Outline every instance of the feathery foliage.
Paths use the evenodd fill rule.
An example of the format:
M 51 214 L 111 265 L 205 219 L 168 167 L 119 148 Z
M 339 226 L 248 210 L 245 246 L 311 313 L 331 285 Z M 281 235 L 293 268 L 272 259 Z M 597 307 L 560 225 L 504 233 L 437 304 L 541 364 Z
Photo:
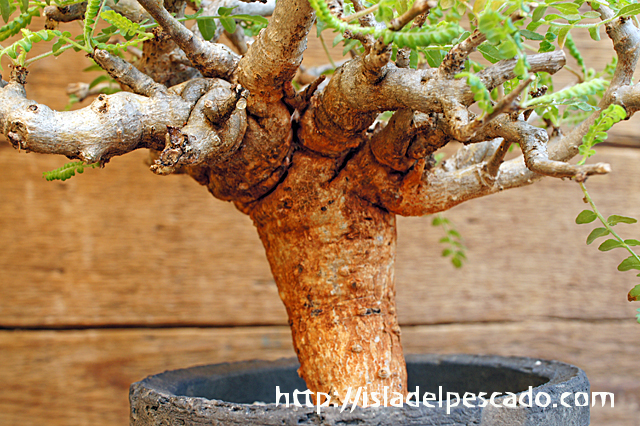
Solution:
M 81 174 L 84 172 L 84 168 L 94 168 L 98 166 L 98 163 L 86 164 L 81 161 L 77 161 L 68 163 L 57 169 L 51 171 L 43 172 L 43 177 L 48 181 L 59 180 L 64 181 L 73 177 L 76 173 Z

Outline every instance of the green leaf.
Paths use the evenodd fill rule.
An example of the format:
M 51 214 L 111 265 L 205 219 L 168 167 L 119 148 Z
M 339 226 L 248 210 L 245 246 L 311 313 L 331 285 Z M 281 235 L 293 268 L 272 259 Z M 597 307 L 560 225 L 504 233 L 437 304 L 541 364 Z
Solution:
M 600 13 L 595 11 L 588 11 L 582 14 L 584 15 L 581 15 L 585 18 L 592 19 L 596 19 L 600 18 Z
M 89 84 L 89 88 L 92 88 L 99 84 L 103 82 L 112 81 L 113 81 L 110 75 L 101 75 L 96 78 Z
M 596 220 L 597 218 L 597 214 L 590 210 L 583 210 L 576 218 L 575 220 L 576 224 L 583 224 L 590 223 Z
M 596 41 L 600 41 L 601 40 L 600 35 L 600 26 L 595 26 L 597 27 L 589 27 L 588 30 L 589 33 L 591 38 Z
M 628 16 L 635 15 L 639 13 L 640 13 L 640 4 L 635 3 L 637 4 L 631 4 L 624 7 L 618 12 L 617 16 Z
M 445 10 L 452 8 L 455 4 L 455 1 L 453 0 L 440 0 L 439 4 L 442 9 Z
M 100 14 L 101 18 L 103 19 L 117 28 L 125 38 L 134 36 L 136 34 L 144 34 L 144 30 L 142 29 L 140 24 L 133 22 L 127 18 L 112 10 L 106 10 Z
M 522 107 L 527 107 L 533 105 L 537 105 L 550 104 L 554 105 L 563 104 L 567 101 L 571 102 L 575 102 L 576 98 L 580 99 L 581 97 L 593 95 L 604 91 L 605 88 L 608 83 L 601 79 L 594 79 L 583 83 L 575 84 L 575 85 L 559 91 L 541 96 L 537 98 L 533 98 L 523 103 Z
M 262 16 L 258 16 L 243 14 L 240 14 L 236 15 L 232 15 L 231 18 L 238 20 L 246 21 L 254 23 L 266 25 L 269 23 L 268 19 Z
M 478 14 L 482 13 L 485 10 L 488 0 L 476 0 L 473 6 L 473 13 Z
M 27 12 L 29 7 L 29 0 L 21 0 L 20 3 L 20 9 L 22 13 Z
M 226 17 L 222 17 L 221 16 L 220 21 L 222 25 L 225 30 L 226 31 L 231 34 L 235 33 L 236 29 L 236 23 L 234 19 Z
M 623 241 L 627 244 L 629 246 L 640 246 L 640 241 L 635 239 L 628 239 Z
M 633 289 L 629 291 L 628 296 L 628 301 L 639 301 L 640 299 L 640 285 L 636 285 Z M 640 317 L 639 320 L 640 322 Z
M 438 68 L 442 62 L 443 58 L 443 55 L 441 50 L 426 50 L 424 52 L 428 65 L 433 68 Z
M 604 242 L 598 247 L 598 250 L 603 251 L 608 251 L 613 249 L 616 248 L 624 247 L 624 244 L 614 239 L 609 239 Z
M 415 69 L 417 69 L 419 58 L 418 53 L 416 49 L 411 49 L 410 54 L 410 68 Z
M 558 41 L 557 39 L 558 45 L 561 49 L 562 48 L 564 47 L 565 41 L 569 32 L 573 27 L 571 26 L 567 26 L 561 28 L 558 35 Z
M 579 13 L 578 11 L 578 7 L 576 4 L 572 3 L 554 3 L 550 5 L 562 13 L 568 15 L 574 15 Z
M 237 6 L 233 6 L 235 7 L 219 7 L 218 10 L 218 14 L 221 16 L 229 16 L 231 13 Z
M 7 23 L 9 20 L 11 13 L 11 8 L 9 0 L 0 0 L 0 12 L 2 16 L 4 22 Z
M 442 251 L 442 257 L 446 257 L 452 254 L 454 252 L 451 249 L 447 248 Z
M 536 22 L 543 18 L 547 9 L 547 6 L 539 6 L 534 10 L 533 14 L 532 19 L 533 22 Z
M 587 245 L 589 245 L 598 238 L 601 237 L 605 236 L 610 234 L 610 231 L 605 228 L 599 227 L 600 228 L 595 228 L 589 235 L 587 238 Z
M 557 14 L 549 14 L 544 17 L 544 21 L 549 22 L 554 21 L 554 20 L 562 18 L 562 16 Z
M 201 15 L 203 13 L 204 9 L 205 8 L 200 8 L 196 13 L 192 14 L 186 14 L 184 15 L 186 19 L 195 19 Z
M 463 267 L 462 266 L 462 259 L 458 258 L 460 257 L 452 257 L 451 261 L 454 266 L 454 267 L 459 268 Z
M 499 51 L 493 46 L 487 43 L 482 43 L 477 49 L 484 57 L 486 59 L 491 63 L 495 63 L 502 59 Z
M 63 52 L 58 53 L 59 49 L 65 45 L 66 43 L 67 42 L 63 39 L 60 39 L 54 43 L 52 47 L 52 50 L 54 54 L 54 56 L 59 56 L 57 55 Z
M 343 49 L 343 56 L 347 54 L 350 50 L 354 49 L 358 46 L 359 42 L 359 41 L 354 39 L 350 39 L 346 41 L 345 41 Z
M 519 31 L 522 36 L 530 40 L 540 41 L 544 40 L 544 36 L 535 32 L 531 31 L 527 29 L 521 29 Z
M 611 226 L 615 226 L 616 224 L 621 223 L 632 224 L 637 222 L 637 220 L 633 218 L 629 217 L 622 216 L 616 215 L 612 215 L 607 219 L 607 223 Z
M 198 19 L 197 22 L 198 28 L 204 40 L 210 41 L 214 37 L 216 30 L 216 26 L 214 18 L 208 17 L 202 19 Z
M 451 229 L 447 231 L 448 234 L 459 239 L 461 238 L 461 236 L 459 232 L 453 229 Z
M 332 46 L 335 47 L 341 42 L 345 39 L 343 35 L 344 34 L 338 33 L 340 34 L 336 35 L 333 41 Z
M 640 263 L 635 256 L 629 256 L 629 257 L 622 261 L 618 267 L 617 269 L 620 271 L 627 271 L 633 269 L 640 270 Z

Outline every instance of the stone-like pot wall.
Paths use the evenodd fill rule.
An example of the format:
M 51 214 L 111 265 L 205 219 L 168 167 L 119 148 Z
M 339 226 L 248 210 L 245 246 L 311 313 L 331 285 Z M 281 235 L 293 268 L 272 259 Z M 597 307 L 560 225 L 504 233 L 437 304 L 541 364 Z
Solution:
M 133 384 L 130 391 L 131 413 L 131 426 L 191 425 L 360 425 L 501 426 L 589 426 L 589 383 L 582 369 L 563 363 L 528 358 L 458 355 L 422 355 L 407 357 L 410 392 L 415 392 L 417 386 L 421 394 L 428 392 L 443 396 L 442 407 L 432 400 L 433 408 L 418 406 L 356 408 L 353 412 L 350 405 L 341 413 L 341 407 L 304 407 L 304 395 L 299 395 L 300 407 L 293 406 L 293 390 L 305 391 L 306 386 L 296 373 L 298 365 L 296 360 L 286 359 L 272 362 L 254 361 L 196 367 L 162 373 Z M 530 392 L 534 403 L 530 408 L 520 404 L 514 408 L 504 408 L 506 395 L 495 399 L 497 407 L 487 402 L 486 406 L 470 401 L 468 408 L 461 402 L 455 407 L 453 396 L 448 410 L 445 399 L 448 392 L 456 392 L 461 398 L 466 391 L 475 394 L 486 393 L 486 400 L 494 392 L 512 392 L 520 398 L 523 392 Z M 277 385 L 281 393 L 289 393 L 291 405 L 286 407 L 282 396 L 279 405 L 275 405 Z M 586 393 L 577 401 L 587 406 L 575 406 L 575 395 L 581 392 Z M 522 398 L 523 403 L 529 405 L 529 398 Z M 547 407 L 535 405 L 536 400 Z

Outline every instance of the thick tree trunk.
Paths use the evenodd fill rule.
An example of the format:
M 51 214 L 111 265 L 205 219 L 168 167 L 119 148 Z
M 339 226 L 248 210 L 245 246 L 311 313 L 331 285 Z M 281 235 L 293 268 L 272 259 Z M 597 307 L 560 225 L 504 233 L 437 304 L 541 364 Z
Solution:
M 395 215 L 358 197 L 347 173 L 339 173 L 344 159 L 329 158 L 298 150 L 286 177 L 277 188 L 252 209 L 251 214 L 264 245 L 282 299 L 289 315 L 295 349 L 301 364 L 300 374 L 311 391 L 328 393 L 334 402 L 354 399 L 358 387 L 367 392 L 370 398 L 371 392 L 387 393 L 391 398 L 392 392 L 406 393 L 407 381 L 395 303 L 394 270 L 396 238 Z

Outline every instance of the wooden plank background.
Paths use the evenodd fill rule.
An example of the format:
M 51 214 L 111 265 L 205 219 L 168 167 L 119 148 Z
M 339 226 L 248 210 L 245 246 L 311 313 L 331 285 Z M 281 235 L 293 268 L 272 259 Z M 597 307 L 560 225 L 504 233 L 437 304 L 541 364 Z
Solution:
M 63 165 L 67 159 L 14 152 L 5 142 L 0 144 L 0 322 L 0 425 L 125 425 L 128 421 L 128 387 L 131 382 L 164 370 L 200 364 L 259 358 L 271 359 L 293 355 L 285 317 L 259 241 L 249 219 L 184 176 L 157 177 L 147 170 L 144 151 L 116 158 L 103 170 L 91 170 L 67 182 L 44 182 L 40 173 Z M 603 254 L 583 243 L 592 225 L 575 226 L 573 219 L 584 207 L 578 186 L 572 182 L 547 179 L 538 184 L 460 205 L 446 214 L 466 239 L 469 262 L 459 271 L 441 257 L 440 230 L 430 226 L 430 218 L 403 218 L 399 219 L 398 308 L 407 353 L 488 353 L 549 358 L 576 364 L 585 369 L 595 390 L 616 392 L 615 408 L 593 408 L 593 425 L 640 426 L 640 372 L 636 366 L 640 347 L 640 326 L 634 322 L 635 306 L 626 302 L 626 292 L 635 284 L 633 275 L 615 271 L 623 253 L 614 251 Z M 605 214 L 640 215 L 640 150 L 625 148 L 599 148 L 598 158 L 612 163 L 614 174 L 588 180 L 589 188 Z M 27 87 L 31 97 L 60 109 L 66 104 L 65 83 L 92 79 L 80 72 L 87 60 L 80 55 L 68 55 L 34 64 Z M 632 120 L 611 137 L 618 144 L 635 143 L 637 122 Z M 601 50 L 588 51 L 589 58 L 603 67 L 610 53 L 604 39 Z M 310 64 L 323 62 L 321 48 L 313 41 L 307 60 Z M 638 227 L 619 225 L 625 238 L 638 238 Z

